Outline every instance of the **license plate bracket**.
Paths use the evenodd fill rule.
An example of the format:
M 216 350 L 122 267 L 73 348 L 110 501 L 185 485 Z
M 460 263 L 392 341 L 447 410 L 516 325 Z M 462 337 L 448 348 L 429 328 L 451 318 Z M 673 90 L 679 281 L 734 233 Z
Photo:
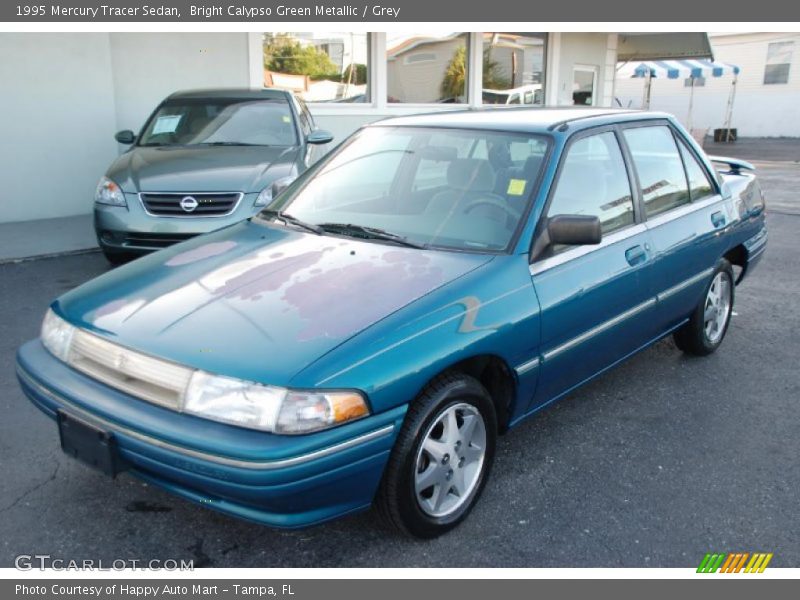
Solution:
M 113 478 L 121 470 L 116 447 L 116 441 L 113 434 L 63 411 L 58 411 L 57 416 L 59 433 L 62 450 L 67 454 Z

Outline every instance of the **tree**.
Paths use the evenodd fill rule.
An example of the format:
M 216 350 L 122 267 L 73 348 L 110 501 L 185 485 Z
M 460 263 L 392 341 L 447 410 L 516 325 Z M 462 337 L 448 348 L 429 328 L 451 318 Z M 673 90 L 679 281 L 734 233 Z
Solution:
M 365 64 L 357 63 L 352 63 L 346 67 L 342 76 L 342 81 L 351 83 L 354 85 L 363 85 L 367 83 L 367 67 Z M 351 80 L 351 72 L 354 68 L 354 75 Z
M 455 51 L 445 70 L 445 73 L 440 88 L 443 99 L 464 97 L 466 93 L 466 59 L 467 55 L 465 46 L 459 46 Z M 482 84 L 484 88 L 493 89 L 502 89 L 510 87 L 509 80 L 503 76 L 499 63 L 491 59 L 487 48 L 483 56 L 483 69 Z
M 265 68 L 271 71 L 282 73 L 308 76 L 313 79 L 340 79 L 339 69 L 326 53 L 312 45 L 304 46 L 297 41 L 287 38 L 273 37 L 264 42 L 264 62 Z

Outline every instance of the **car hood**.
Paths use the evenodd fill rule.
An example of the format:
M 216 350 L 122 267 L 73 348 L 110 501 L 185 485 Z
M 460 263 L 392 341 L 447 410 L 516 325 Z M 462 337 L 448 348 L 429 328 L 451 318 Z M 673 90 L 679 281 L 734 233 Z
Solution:
M 275 225 L 264 225 L 247 221 L 159 252 L 112 271 L 64 295 L 54 303 L 54 309 L 72 323 L 128 347 L 208 371 L 269 384 L 286 385 L 296 373 L 343 342 L 405 306 L 486 263 L 492 256 L 414 249 L 337 237 L 308 234 Z
M 258 192 L 277 178 L 292 174 L 296 176 L 295 163 L 300 152 L 299 147 L 235 146 L 169 146 L 163 147 L 135 147 L 119 157 L 108 170 L 107 175 L 127 193 L 146 192 L 182 192 L 227 191 Z

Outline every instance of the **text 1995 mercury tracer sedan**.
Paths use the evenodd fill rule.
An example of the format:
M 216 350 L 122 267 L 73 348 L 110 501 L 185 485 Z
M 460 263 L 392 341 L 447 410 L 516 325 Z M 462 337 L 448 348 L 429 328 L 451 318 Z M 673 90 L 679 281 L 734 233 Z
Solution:
M 761 257 L 767 241 L 763 196 L 749 164 L 724 158 L 721 173 L 674 119 L 667 114 L 591 109 L 522 109 L 453 112 L 392 119 L 359 130 L 331 155 L 308 170 L 254 218 L 164 250 L 106 274 L 56 299 L 45 317 L 41 337 L 18 350 L 18 375 L 24 391 L 57 424 L 63 450 L 111 474 L 124 470 L 205 506 L 271 526 L 303 527 L 375 505 L 391 524 L 412 535 L 431 538 L 455 526 L 469 514 L 490 474 L 497 435 L 669 333 L 683 351 L 701 356 L 717 350 L 729 326 L 736 285 Z

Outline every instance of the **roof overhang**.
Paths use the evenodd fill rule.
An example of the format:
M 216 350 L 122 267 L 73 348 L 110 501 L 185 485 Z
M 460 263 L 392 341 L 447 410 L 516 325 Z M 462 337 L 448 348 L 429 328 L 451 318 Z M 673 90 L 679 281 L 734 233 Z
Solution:
M 676 32 L 672 33 L 619 33 L 618 62 L 697 58 L 708 58 L 713 60 L 713 53 L 707 32 Z

